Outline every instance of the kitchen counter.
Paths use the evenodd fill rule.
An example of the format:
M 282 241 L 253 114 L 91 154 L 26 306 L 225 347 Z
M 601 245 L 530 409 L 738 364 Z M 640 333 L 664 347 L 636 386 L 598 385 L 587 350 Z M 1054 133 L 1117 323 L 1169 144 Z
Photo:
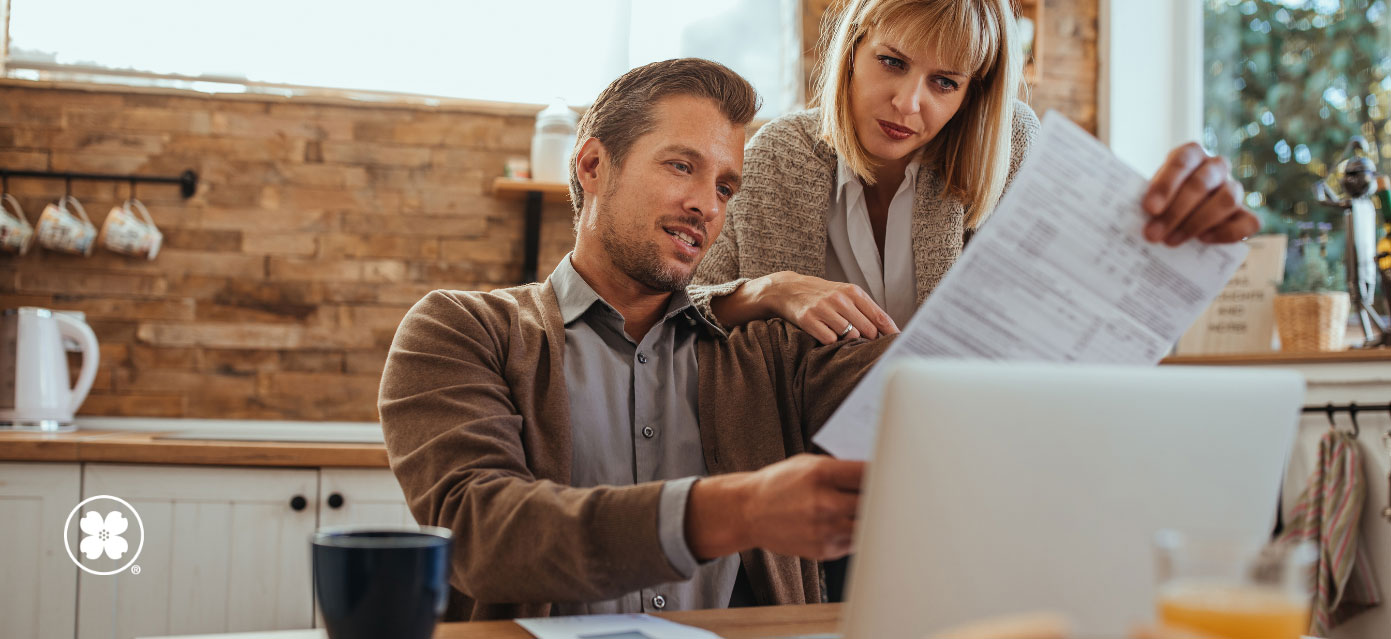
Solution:
M 134 428 L 88 427 L 79 419 L 79 430 L 66 433 L 44 433 L 0 430 L 0 461 L 93 462 L 113 462 L 196 465 L 300 467 L 343 467 L 388 468 L 384 444 L 371 442 L 297 441 L 275 441 L 272 436 L 255 440 L 198 438 L 198 420 L 178 420 L 177 424 L 146 420 Z M 224 427 L 210 432 L 210 437 L 227 432 Z M 248 428 L 266 431 L 264 425 Z M 110 423 L 117 420 L 90 420 Z

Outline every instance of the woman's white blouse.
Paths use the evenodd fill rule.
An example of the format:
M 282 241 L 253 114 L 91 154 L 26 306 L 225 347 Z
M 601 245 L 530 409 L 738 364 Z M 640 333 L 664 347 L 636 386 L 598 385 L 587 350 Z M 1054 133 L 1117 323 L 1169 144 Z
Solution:
M 869 219 L 863 184 L 842 160 L 837 158 L 837 187 L 828 212 L 827 231 L 826 279 L 851 283 L 865 290 L 878 305 L 885 310 L 900 328 L 905 327 L 916 309 L 916 291 L 911 235 L 913 201 L 919 162 L 915 160 L 906 167 L 904 179 L 890 202 L 887 218 L 884 251 L 881 258 Z

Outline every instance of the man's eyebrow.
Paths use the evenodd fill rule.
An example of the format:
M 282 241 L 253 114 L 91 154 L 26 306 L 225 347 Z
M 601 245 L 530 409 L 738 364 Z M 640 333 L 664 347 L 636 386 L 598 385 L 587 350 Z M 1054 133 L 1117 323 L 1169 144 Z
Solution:
M 911 57 L 892 45 L 888 44 L 883 45 L 898 57 L 911 64 L 912 60 Z M 941 69 L 936 72 L 943 75 L 965 78 L 969 75 L 958 71 Z
M 698 164 L 703 164 L 707 158 L 701 152 L 689 146 L 677 144 L 673 144 L 662 148 L 660 152 L 663 154 L 672 153 L 686 157 L 694 161 Z M 731 171 L 727 171 L 719 176 L 720 180 L 731 184 L 733 189 L 737 191 L 742 183 L 741 177 L 738 173 Z

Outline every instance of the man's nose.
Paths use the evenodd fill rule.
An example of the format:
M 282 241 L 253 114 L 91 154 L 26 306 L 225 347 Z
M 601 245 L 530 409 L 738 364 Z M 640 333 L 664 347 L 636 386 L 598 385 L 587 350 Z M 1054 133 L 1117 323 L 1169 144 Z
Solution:
M 685 207 L 688 212 L 696 214 L 707 220 L 719 214 L 721 204 L 717 191 L 717 185 L 713 183 L 696 185 L 687 193 Z

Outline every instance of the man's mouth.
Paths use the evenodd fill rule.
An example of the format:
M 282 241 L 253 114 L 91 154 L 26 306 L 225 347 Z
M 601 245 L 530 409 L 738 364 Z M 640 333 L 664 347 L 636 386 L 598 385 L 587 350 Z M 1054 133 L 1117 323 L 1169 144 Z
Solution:
M 691 247 L 695 248 L 701 246 L 701 238 L 686 231 L 677 228 L 663 227 L 665 232 Z

